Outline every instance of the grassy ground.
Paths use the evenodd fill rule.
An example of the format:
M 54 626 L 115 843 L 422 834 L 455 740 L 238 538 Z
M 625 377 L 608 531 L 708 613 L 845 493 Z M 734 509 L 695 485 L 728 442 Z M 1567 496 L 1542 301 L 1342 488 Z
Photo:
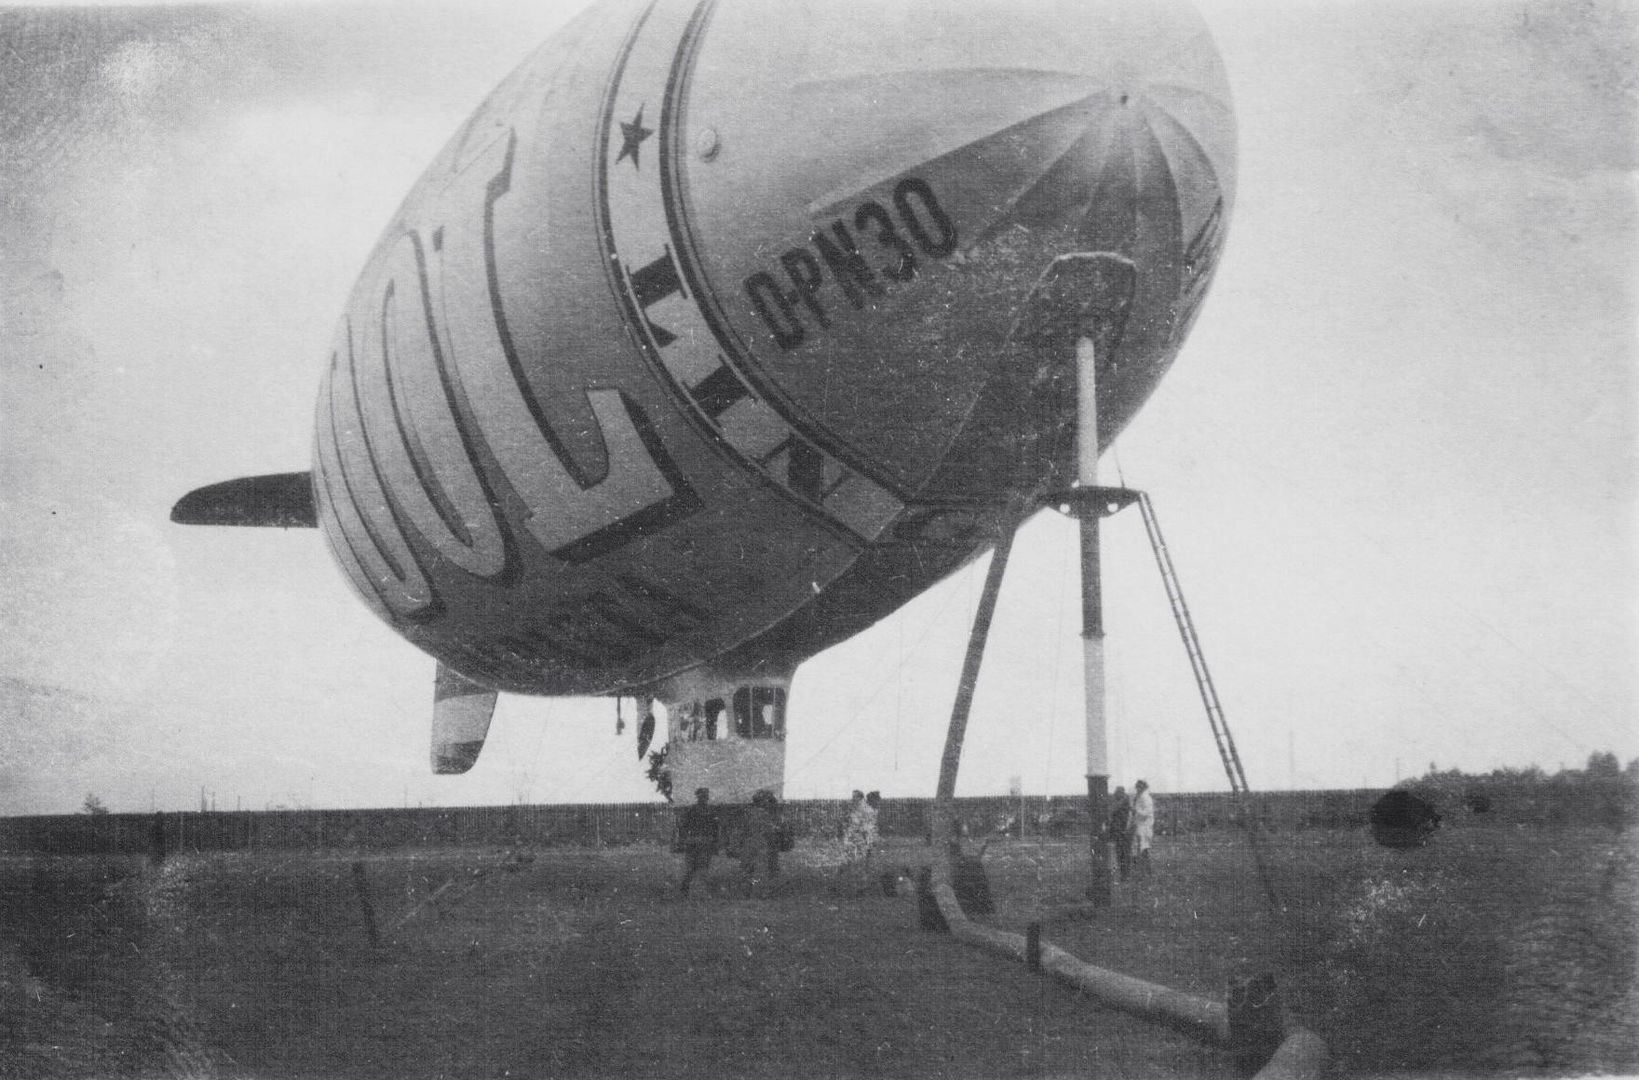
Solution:
M 131 860 L 0 860 L 0 1077 L 197 1075 L 262 1077 L 617 1076 L 1223 1076 L 1227 1059 L 1184 1038 L 1115 1014 L 1001 959 L 917 930 L 914 900 L 873 895 L 825 867 L 823 853 L 798 847 L 777 890 L 748 896 L 735 867 L 719 862 L 703 895 L 676 896 L 677 859 L 655 848 L 427 851 L 363 857 L 379 944 L 371 942 L 348 854 L 181 856 L 154 872 Z M 1422 851 L 1391 853 L 1352 833 L 1298 834 L 1271 841 L 1268 862 L 1285 911 L 1271 910 L 1240 841 L 1229 835 L 1161 841 L 1152 877 L 1125 892 L 1113 912 L 1071 912 L 1087 873 L 1083 846 L 1070 841 L 995 841 L 985 856 L 1006 928 L 1043 918 L 1046 938 L 1095 963 L 1217 998 L 1231 973 L 1274 969 L 1301 1017 L 1330 1041 L 1344 1073 L 1526 1074 L 1639 1069 L 1639 1009 L 1634 988 L 1639 873 L 1632 847 L 1596 830 L 1525 831 L 1453 827 Z M 882 855 L 883 867 L 925 862 L 926 848 L 893 842 Z
M 1394 851 L 1374 845 L 1364 833 L 1300 833 L 1268 838 L 1264 850 L 1279 905 L 1269 904 L 1244 840 L 1221 834 L 1160 842 L 1154 876 L 1133 882 L 1109 917 L 1051 919 L 1055 903 L 1071 899 L 1061 853 L 1051 845 L 993 845 L 987 860 L 1001 889 L 1001 924 L 1020 929 L 1037 911 L 1048 914 L 1044 937 L 1095 963 L 1207 996 L 1221 997 L 1230 975 L 1273 970 L 1299 1018 L 1325 1036 L 1345 1074 L 1564 1074 L 1569 1071 L 1639 1071 L 1639 856 L 1630 840 L 1603 829 L 1526 829 L 1484 826 L 1471 819 L 1420 850 Z

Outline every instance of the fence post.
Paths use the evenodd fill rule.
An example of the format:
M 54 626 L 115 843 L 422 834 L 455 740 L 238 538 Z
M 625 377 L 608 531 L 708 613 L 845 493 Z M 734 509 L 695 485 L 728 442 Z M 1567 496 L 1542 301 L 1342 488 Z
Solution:
M 352 875 L 368 936 L 373 947 L 379 946 L 380 940 L 369 892 L 363 861 L 355 860 L 352 865 Z

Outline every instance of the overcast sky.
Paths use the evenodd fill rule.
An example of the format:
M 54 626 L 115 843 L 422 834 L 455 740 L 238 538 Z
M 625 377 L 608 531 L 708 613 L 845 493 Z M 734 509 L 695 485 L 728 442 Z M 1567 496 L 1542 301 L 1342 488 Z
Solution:
M 1253 787 L 1382 785 L 1439 766 L 1579 765 L 1596 749 L 1636 757 L 1635 30 L 1633 9 L 1607 3 L 1221 4 L 1205 6 L 1235 93 L 1240 130 L 1238 200 L 1217 281 L 1178 363 L 1104 467 L 1152 493 Z M 207 7 L 165 13 L 32 11 L 0 15 L 0 762 L 0 813 L 71 812 L 93 791 L 115 810 L 197 807 L 202 786 L 225 808 L 621 800 L 653 797 L 609 702 L 503 698 L 482 760 L 466 777 L 432 778 L 426 765 L 433 665 L 353 600 L 316 532 L 188 529 L 168 524 L 169 506 L 187 489 L 238 475 L 306 468 L 314 395 L 332 326 L 365 255 L 417 174 L 489 88 L 581 3 L 513 5 Z M 930 794 L 982 563 L 800 670 L 793 693 L 787 795 Z M 1047 515 L 1027 526 L 1015 551 L 971 723 L 959 792 L 1084 790 L 1074 526 Z M 1170 790 L 1226 786 L 1138 519 L 1113 521 L 1106 556 L 1114 772 Z

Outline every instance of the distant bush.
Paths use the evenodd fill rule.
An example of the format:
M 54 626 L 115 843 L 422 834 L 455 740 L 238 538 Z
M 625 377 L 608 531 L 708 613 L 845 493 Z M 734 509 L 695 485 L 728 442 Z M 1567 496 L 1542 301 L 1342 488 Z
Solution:
M 1433 804 L 1443 814 L 1486 815 L 1499 821 L 1518 824 L 1601 825 L 1621 830 L 1639 820 L 1639 758 L 1622 767 L 1614 752 L 1595 752 L 1589 756 L 1585 769 L 1562 769 L 1551 776 L 1537 766 L 1500 768 L 1486 774 L 1467 774 L 1458 769 L 1440 770 L 1432 764 L 1425 775 L 1400 786 Z
M 668 803 L 672 802 L 672 775 L 666 763 L 669 750 L 669 743 L 658 751 L 651 751 L 647 757 L 648 763 L 645 776 L 654 784 L 657 791 Z

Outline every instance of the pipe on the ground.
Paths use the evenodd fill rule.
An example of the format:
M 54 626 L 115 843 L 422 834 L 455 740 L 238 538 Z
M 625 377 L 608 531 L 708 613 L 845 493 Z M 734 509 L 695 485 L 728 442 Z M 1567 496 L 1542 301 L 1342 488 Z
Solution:
M 1227 1005 L 1089 964 L 1063 949 L 1043 941 L 1039 943 L 1041 969 L 1089 994 L 1100 1002 L 1141 1018 L 1177 1029 L 1223 1049 L 1231 1046 Z M 956 938 L 1029 963 L 1031 951 L 1028 937 L 976 923 L 965 916 L 950 884 L 947 864 L 935 858 L 933 893 L 950 931 Z M 1290 1026 L 1281 1045 L 1253 1080 L 1321 1080 L 1328 1066 L 1329 1054 L 1325 1042 L 1309 1030 Z
M 1088 964 L 1063 949 L 1044 941 L 1040 945 L 1042 969 L 1088 993 L 1104 1003 L 1149 1020 L 1177 1028 L 1220 1046 L 1228 1042 L 1228 1018 L 1226 1005 Z M 1029 957 L 1026 937 L 970 921 L 962 911 L 948 880 L 935 880 L 934 893 L 952 934 L 962 941 L 980 945 L 1023 962 Z
M 1252 1080 L 1318 1080 L 1326 1074 L 1329 1064 L 1329 1051 L 1324 1041 L 1317 1035 L 1301 1027 L 1293 1026 L 1288 1028 L 1285 1039 L 1271 1058 Z

